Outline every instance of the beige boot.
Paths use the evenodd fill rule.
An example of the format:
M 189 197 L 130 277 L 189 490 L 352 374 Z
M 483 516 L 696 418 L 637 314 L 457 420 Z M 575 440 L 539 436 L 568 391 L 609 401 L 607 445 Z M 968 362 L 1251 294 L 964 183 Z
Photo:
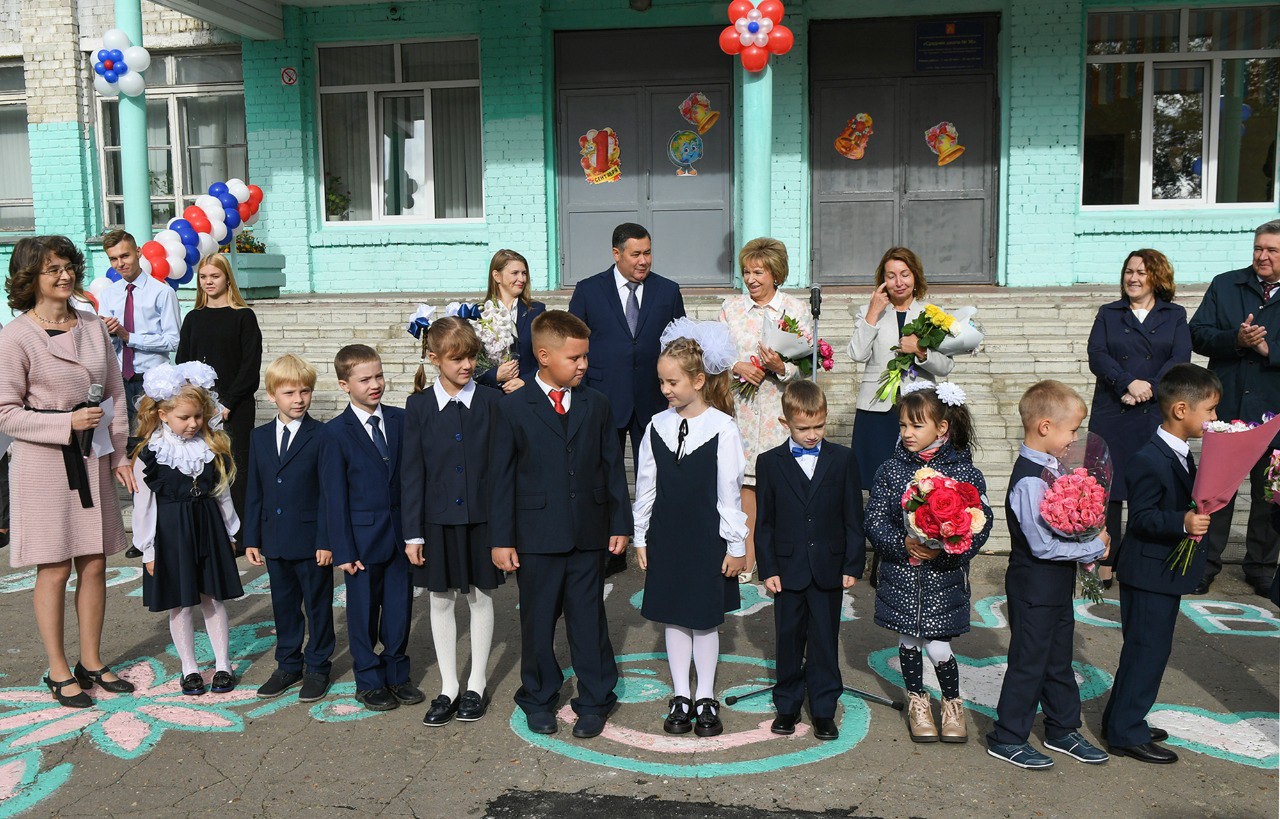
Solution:
M 964 702 L 962 698 L 949 699 L 944 697 L 941 702 L 941 741 L 951 743 L 966 743 L 968 738 L 965 717 Z
M 937 742 L 939 738 L 937 729 L 932 715 L 930 699 L 928 693 L 917 693 L 909 692 L 907 713 L 909 733 L 913 742 L 920 743 L 928 743 Z

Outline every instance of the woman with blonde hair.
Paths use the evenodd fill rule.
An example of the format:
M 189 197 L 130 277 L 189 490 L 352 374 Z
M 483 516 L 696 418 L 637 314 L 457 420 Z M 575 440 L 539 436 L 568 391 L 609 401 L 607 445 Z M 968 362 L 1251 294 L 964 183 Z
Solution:
M 509 394 L 520 387 L 536 372 L 538 365 L 533 351 L 531 325 L 534 318 L 546 309 L 544 303 L 532 300 L 529 267 L 524 256 L 514 250 L 500 249 L 492 257 L 489 267 L 489 278 L 485 300 L 494 302 L 509 313 L 513 320 L 515 335 L 509 360 L 480 374 L 476 379 L 477 383 L 500 389 Z

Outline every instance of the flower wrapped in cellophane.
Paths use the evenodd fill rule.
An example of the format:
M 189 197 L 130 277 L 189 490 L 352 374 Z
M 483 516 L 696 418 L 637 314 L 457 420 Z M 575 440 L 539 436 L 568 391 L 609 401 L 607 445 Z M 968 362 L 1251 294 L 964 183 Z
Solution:
M 1040 514 L 1046 525 L 1064 539 L 1083 542 L 1097 538 L 1105 528 L 1107 507 L 1113 475 L 1113 468 L 1106 442 L 1099 436 L 1089 432 L 1085 437 L 1069 446 L 1058 458 L 1059 469 L 1046 468 L 1041 475 L 1048 487 L 1040 506 Z M 1093 602 L 1101 602 L 1103 587 L 1096 573 L 1096 563 L 1080 564 L 1079 577 L 1081 596 Z

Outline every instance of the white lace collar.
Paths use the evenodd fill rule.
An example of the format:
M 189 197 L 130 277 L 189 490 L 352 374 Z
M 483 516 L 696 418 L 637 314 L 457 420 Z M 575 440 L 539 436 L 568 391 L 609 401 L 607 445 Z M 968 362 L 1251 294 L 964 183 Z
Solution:
M 198 477 L 203 471 L 205 465 L 213 460 L 215 455 L 201 435 L 188 440 L 173 433 L 167 424 L 161 423 L 159 428 L 150 437 L 147 446 L 155 455 L 158 463 L 175 469 L 192 478 Z

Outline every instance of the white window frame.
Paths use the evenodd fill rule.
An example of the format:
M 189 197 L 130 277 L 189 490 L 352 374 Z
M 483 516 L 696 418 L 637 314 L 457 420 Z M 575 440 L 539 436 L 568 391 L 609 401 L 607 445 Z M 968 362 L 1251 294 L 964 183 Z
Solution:
M 458 80 L 406 83 L 402 82 L 335 86 L 321 86 L 317 72 L 315 98 L 317 153 L 320 169 L 320 223 L 326 226 L 355 226 L 377 224 L 485 224 L 484 149 L 481 145 L 481 214 L 477 217 L 452 217 L 389 215 L 383 214 L 385 190 L 381 172 L 384 156 L 381 134 L 382 112 L 380 102 L 384 95 L 407 96 L 413 92 L 421 92 L 424 100 L 425 164 L 426 179 L 422 191 L 435 213 L 434 148 L 431 91 L 437 89 L 475 87 L 480 95 L 481 127 L 483 135 L 483 91 L 481 87 L 482 65 L 477 47 L 477 78 L 473 80 Z M 365 93 L 371 204 L 371 218 L 358 220 L 330 219 L 325 206 L 325 181 L 328 170 L 324 167 L 323 116 L 322 98 L 327 94 Z M 350 41 L 317 43 L 313 49 L 313 65 L 320 65 L 321 52 L 326 49 L 359 46 L 366 47 L 393 46 L 394 76 L 402 76 L 401 46 L 408 45 L 471 41 L 478 42 L 477 36 L 407 39 L 370 42 Z
M 182 51 L 154 55 L 149 75 L 159 66 L 166 72 L 164 85 L 147 86 L 146 95 L 147 102 L 165 98 L 169 129 L 169 150 L 173 179 L 173 190 L 167 195 L 149 195 L 149 207 L 156 202 L 171 202 L 175 207 L 174 216 L 178 217 L 204 190 L 186 191 L 187 144 L 184 124 L 181 118 L 180 102 L 188 98 L 222 96 L 238 96 L 244 102 L 244 82 L 176 84 L 177 67 L 175 57 L 220 56 L 240 56 L 239 52 L 215 51 Z M 102 223 L 104 230 L 124 225 L 113 225 L 111 218 L 111 205 L 123 205 L 123 194 L 109 195 L 107 191 L 108 165 L 107 154 L 118 152 L 118 148 L 109 149 L 106 145 L 106 105 L 118 105 L 117 101 L 95 94 L 97 98 L 97 149 L 101 186 Z M 247 124 L 246 118 L 246 142 L 244 146 L 248 173 Z M 228 143 L 228 147 L 241 147 L 238 143 Z M 152 227 L 164 224 L 154 222 Z
M 1273 182 L 1273 197 L 1269 202 L 1217 203 L 1217 169 L 1221 107 L 1211 103 L 1221 96 L 1222 60 L 1253 59 L 1280 59 L 1280 49 L 1187 51 L 1191 11 L 1211 8 L 1199 4 L 1188 6 L 1164 7 L 1105 7 L 1088 9 L 1082 42 L 1083 68 L 1086 75 L 1090 64 L 1141 64 L 1143 68 L 1141 141 L 1139 176 L 1139 201 L 1135 204 L 1087 205 L 1083 203 L 1084 158 L 1083 137 L 1088 108 L 1087 82 L 1082 88 L 1081 113 L 1081 143 L 1079 173 L 1081 184 L 1079 205 L 1082 212 L 1208 209 L 1221 210 L 1254 210 L 1280 204 L 1280 180 Z M 1203 67 L 1206 72 L 1206 114 L 1201 199 L 1167 200 L 1153 197 L 1151 188 L 1153 179 L 1153 121 L 1154 71 L 1156 67 Z M 1140 14 L 1172 10 L 1179 11 L 1178 51 L 1127 55 L 1088 55 L 1088 16 L 1105 13 L 1126 13 Z
M 16 236 L 29 234 L 35 229 L 34 220 L 34 198 L 25 199 L 15 198 L 0 198 L 0 206 L 11 207 L 31 206 L 33 217 L 31 226 L 8 229 L 0 228 L 0 236 Z M 24 91 L 0 91 L 0 106 L 22 105 L 28 107 L 28 95 L 24 85 Z M 0 60 L 0 65 L 6 68 L 24 68 L 22 60 Z M 29 164 L 27 173 L 31 174 L 31 169 Z M 29 124 L 29 107 L 28 109 L 28 126 Z

